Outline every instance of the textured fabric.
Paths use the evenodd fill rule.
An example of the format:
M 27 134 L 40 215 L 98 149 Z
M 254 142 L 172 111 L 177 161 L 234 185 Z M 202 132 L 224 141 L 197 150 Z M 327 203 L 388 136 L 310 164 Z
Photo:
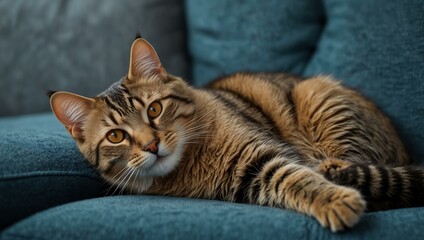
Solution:
M 1 236 L 3 240 L 14 239 L 97 239 L 101 240 L 110 239 L 243 239 L 387 239 L 401 239 L 407 236 L 408 239 L 421 239 L 423 234 L 421 226 L 424 219 L 424 208 L 405 209 L 366 214 L 355 228 L 343 233 L 334 234 L 327 229 L 323 229 L 313 218 L 287 210 L 251 205 L 247 205 L 216 201 L 148 196 L 115 196 L 82 201 L 65 205 L 48 210 L 31 217 L 5 230 Z
M 324 30 L 316 52 L 306 70 L 304 75 L 324 74 L 330 74 L 337 78 L 342 79 L 347 85 L 355 88 L 377 103 L 380 108 L 392 118 L 414 160 L 424 164 L 424 127 L 423 123 L 424 115 L 424 6 L 423 0 L 394 0 L 390 1 L 382 0 L 324 0 L 328 22 Z
M 104 195 L 106 186 L 95 171 L 85 161 L 77 149 L 74 142 L 60 123 L 50 114 L 0 119 L 0 130 L 1 134 L 0 141 L 0 230 L 14 222 L 46 208 L 64 203 L 82 199 L 95 197 Z
M 324 23 L 323 10 L 320 1 L 312 0 L 269 0 L 265 1 L 249 0 L 245 1 L 239 0 L 186 0 L 186 9 L 189 40 L 189 51 L 192 57 L 193 79 L 197 85 L 201 85 L 219 76 L 239 71 L 281 71 L 301 74 L 315 48 Z
M 38 0 L 34 1 L 22 0 L 1 0 L 0 5 L 0 104 L 0 116 L 48 111 L 49 107 L 44 94 L 48 89 L 72 91 L 89 96 L 97 95 L 112 83 L 118 80 L 127 73 L 131 43 L 138 31 L 154 45 L 166 69 L 171 73 L 188 77 L 189 67 L 186 50 L 186 41 L 185 37 L 183 0 L 54 0 Z

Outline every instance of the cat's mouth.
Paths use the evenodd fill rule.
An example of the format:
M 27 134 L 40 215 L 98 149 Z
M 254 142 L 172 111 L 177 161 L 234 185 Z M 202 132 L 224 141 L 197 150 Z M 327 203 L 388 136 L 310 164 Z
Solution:
M 161 144 L 159 144 L 157 153 L 154 154 L 155 158 L 156 156 L 155 163 L 156 164 L 161 163 L 165 161 L 172 153 L 171 152 L 167 150 L 165 146 Z
M 154 162 L 159 163 L 161 162 L 166 160 L 165 159 L 168 157 L 166 156 L 157 155 L 156 161 Z
M 163 176 L 167 174 L 173 170 L 179 161 L 183 150 L 182 145 L 176 148 L 171 150 L 165 145 L 158 144 L 158 151 L 154 153 L 150 152 L 145 152 L 143 156 L 139 160 L 138 158 L 137 164 L 131 164 L 130 162 L 126 163 L 131 166 L 140 170 L 141 176 Z
M 148 170 L 153 168 L 159 164 L 163 163 L 167 159 L 168 155 L 164 155 L 159 153 L 149 153 L 148 157 L 145 160 L 141 167 L 146 170 L 148 171 Z

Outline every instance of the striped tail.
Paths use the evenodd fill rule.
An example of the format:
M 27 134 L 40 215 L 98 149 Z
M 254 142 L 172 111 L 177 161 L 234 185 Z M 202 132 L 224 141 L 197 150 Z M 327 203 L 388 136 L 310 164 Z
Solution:
M 355 188 L 359 190 L 369 204 L 367 206 L 369 211 L 408 207 L 424 206 L 424 169 L 420 167 L 409 166 L 401 167 L 392 167 L 376 165 L 356 164 L 357 163 L 346 166 L 342 166 L 334 164 L 330 166 L 327 164 L 326 170 L 323 175 L 328 179 L 338 184 Z

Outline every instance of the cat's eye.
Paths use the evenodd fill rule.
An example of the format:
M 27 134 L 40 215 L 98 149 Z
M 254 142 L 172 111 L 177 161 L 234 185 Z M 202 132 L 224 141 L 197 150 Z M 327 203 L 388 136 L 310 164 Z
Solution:
M 122 130 L 118 129 L 114 129 L 114 130 L 109 131 L 106 136 L 107 140 L 112 143 L 116 144 L 121 142 L 125 139 L 126 133 Z
M 162 110 L 162 105 L 158 102 L 154 102 L 150 104 L 147 110 L 147 113 L 150 118 L 155 118 L 159 116 L 161 114 Z

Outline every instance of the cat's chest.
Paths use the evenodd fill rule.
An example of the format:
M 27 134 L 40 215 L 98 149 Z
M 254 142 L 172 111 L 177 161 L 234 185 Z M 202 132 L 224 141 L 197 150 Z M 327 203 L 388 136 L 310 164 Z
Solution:
M 156 179 L 153 184 L 148 190 L 148 193 L 173 196 L 184 196 L 200 198 L 213 198 L 218 199 L 222 197 L 217 195 L 217 193 L 228 192 L 236 170 L 242 156 L 241 146 L 236 143 L 227 141 L 222 141 L 218 144 L 214 144 L 213 141 L 206 145 L 189 146 L 184 153 L 176 169 L 166 176 Z

